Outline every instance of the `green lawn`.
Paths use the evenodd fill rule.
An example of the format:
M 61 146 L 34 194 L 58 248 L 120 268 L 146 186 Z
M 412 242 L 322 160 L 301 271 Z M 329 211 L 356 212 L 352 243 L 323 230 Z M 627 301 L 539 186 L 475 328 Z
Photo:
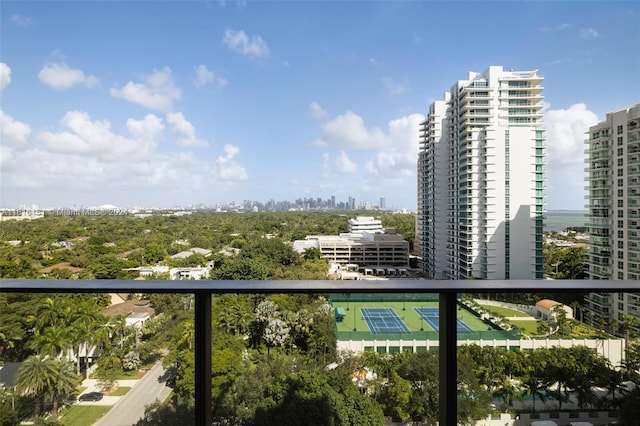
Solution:
M 60 424 L 67 426 L 90 426 L 108 412 L 113 407 L 111 406 L 83 405 L 73 405 L 69 408 L 63 410 L 61 419 L 59 420 Z
M 109 396 L 122 396 L 126 394 L 131 388 L 131 387 L 122 386 L 118 386 L 113 392 L 109 393 Z
M 533 335 L 537 334 L 538 321 L 516 320 L 509 320 L 508 323 L 514 326 L 519 328 L 523 334 L 529 335 Z
M 530 317 L 532 316 L 524 312 L 508 308 L 496 306 L 489 305 L 485 305 L 481 304 L 481 306 L 487 310 L 503 317 Z

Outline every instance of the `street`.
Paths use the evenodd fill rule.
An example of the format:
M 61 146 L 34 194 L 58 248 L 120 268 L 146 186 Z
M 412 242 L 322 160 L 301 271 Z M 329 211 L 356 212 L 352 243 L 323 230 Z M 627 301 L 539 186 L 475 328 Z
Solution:
M 158 400 L 163 401 L 167 398 L 171 391 L 165 384 L 166 374 L 161 362 L 158 362 L 136 383 L 126 395 L 117 398 L 111 410 L 93 425 L 96 426 L 130 426 L 136 423 L 139 419 L 143 417 L 146 406 Z

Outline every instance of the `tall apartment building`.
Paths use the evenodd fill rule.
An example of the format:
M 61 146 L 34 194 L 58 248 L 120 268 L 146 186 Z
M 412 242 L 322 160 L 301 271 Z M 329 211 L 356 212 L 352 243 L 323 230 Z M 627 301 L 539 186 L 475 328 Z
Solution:
M 418 214 L 416 226 L 416 239 L 422 269 L 434 279 L 463 279 L 471 277 L 486 279 L 534 279 L 543 277 L 544 133 L 542 118 L 543 98 L 542 77 L 535 71 L 505 71 L 501 66 L 492 66 L 482 73 L 470 72 L 467 79 L 457 81 L 443 99 L 432 103 L 426 121 L 421 124 L 418 166 Z
M 586 141 L 588 196 L 589 221 L 587 225 L 590 235 L 588 258 L 588 273 L 590 279 L 611 279 L 640 280 L 640 103 L 629 107 L 608 113 L 605 120 L 591 127 Z M 640 293 L 592 293 L 587 298 L 585 309 L 592 314 L 594 319 L 602 318 L 608 321 L 615 320 L 622 323 L 625 315 L 635 316 L 640 322 Z

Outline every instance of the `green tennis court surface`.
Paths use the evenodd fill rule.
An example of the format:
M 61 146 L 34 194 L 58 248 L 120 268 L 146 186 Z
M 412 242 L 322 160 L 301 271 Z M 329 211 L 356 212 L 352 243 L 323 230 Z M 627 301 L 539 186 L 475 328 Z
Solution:
M 336 329 L 339 340 L 412 339 L 438 339 L 439 323 L 439 310 L 437 298 L 429 294 L 350 294 L 331 294 L 331 303 L 335 310 L 340 308 L 340 320 L 336 321 Z M 482 320 L 473 312 L 459 304 L 456 311 L 459 339 L 519 339 L 520 337 L 513 332 L 502 330 Z

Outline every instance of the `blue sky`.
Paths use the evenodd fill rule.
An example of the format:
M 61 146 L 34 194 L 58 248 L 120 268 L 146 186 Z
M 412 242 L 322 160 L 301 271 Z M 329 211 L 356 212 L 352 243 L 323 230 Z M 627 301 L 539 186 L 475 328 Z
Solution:
M 428 106 L 470 71 L 483 71 L 492 64 L 518 70 L 537 70 L 544 76 L 545 116 L 547 131 L 547 209 L 582 209 L 584 204 L 584 132 L 609 112 L 640 101 L 640 1 L 585 1 L 470 1 L 279 1 L 126 1 L 112 2 L 80 1 L 2 1 L 0 12 L 0 130 L 0 208 L 34 204 L 44 207 L 79 205 L 164 206 L 276 200 L 317 197 L 376 203 L 384 196 L 388 207 L 415 209 L 416 203 L 416 161 L 418 149 L 418 124 L 424 119 Z

